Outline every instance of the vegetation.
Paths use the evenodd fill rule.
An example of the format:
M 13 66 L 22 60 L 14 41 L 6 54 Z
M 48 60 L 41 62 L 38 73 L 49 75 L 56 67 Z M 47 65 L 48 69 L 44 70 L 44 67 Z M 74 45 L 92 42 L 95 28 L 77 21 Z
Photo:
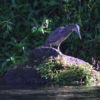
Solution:
M 36 47 L 42 46 L 44 42 L 51 31 L 60 26 L 65 25 L 71 23 L 75 23 L 79 24 L 81 28 L 82 40 L 80 41 L 77 35 L 73 34 L 62 44 L 61 49 L 62 52 L 69 55 L 80 58 L 89 62 L 91 62 L 91 58 L 93 57 L 97 60 L 100 60 L 100 32 L 100 17 L 99 19 L 100 13 L 100 0 L 0 0 L 0 76 L 3 76 L 6 71 L 13 65 L 21 63 L 26 60 L 30 50 Z
M 48 81 L 52 84 L 67 85 L 98 85 L 96 84 L 100 82 L 98 81 L 100 78 L 100 73 L 94 70 L 92 66 L 88 64 L 84 65 L 80 65 L 70 64 L 67 62 L 65 57 L 64 57 L 59 56 L 55 58 L 51 58 L 45 61 L 45 62 L 38 66 L 38 69 L 41 75 L 41 77 L 46 78 L 44 79 L 50 80 Z

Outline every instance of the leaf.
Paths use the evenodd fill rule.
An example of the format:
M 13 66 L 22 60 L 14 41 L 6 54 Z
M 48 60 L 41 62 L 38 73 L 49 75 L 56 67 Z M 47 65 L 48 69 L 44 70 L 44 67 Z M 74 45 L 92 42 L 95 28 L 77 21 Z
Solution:
M 43 33 L 44 35 L 44 26 L 42 24 L 38 30 L 39 31 Z
M 11 56 L 13 57 L 10 57 L 11 61 L 15 63 L 15 57 Z
M 8 31 L 12 31 L 12 27 L 11 26 L 7 24 L 7 27 Z
M 37 27 L 39 26 L 39 25 L 36 19 L 34 17 L 32 20 L 34 25 Z
M 32 33 L 36 32 L 37 31 L 37 27 L 33 27 L 32 29 Z
M 12 4 L 12 6 L 16 8 L 16 4 L 15 0 L 11 0 Z
M 2 65 L 2 67 L 5 67 L 7 64 L 7 62 L 3 62 Z
M 49 22 L 48 18 L 47 20 L 46 18 L 45 24 L 45 28 L 48 28 Z
M 33 4 L 35 8 L 37 5 L 38 7 L 38 2 L 36 1 L 35 0 Z
M 4 39 L 8 37 L 9 33 L 10 32 L 6 31 L 3 33 L 3 37 Z
M 98 23 L 97 26 L 98 29 L 100 29 L 100 23 Z
M 49 3 L 49 5 L 53 6 L 57 4 L 58 3 L 54 0 L 51 0 Z
M 97 2 L 99 5 L 100 1 L 100 0 L 96 0 L 96 4 Z

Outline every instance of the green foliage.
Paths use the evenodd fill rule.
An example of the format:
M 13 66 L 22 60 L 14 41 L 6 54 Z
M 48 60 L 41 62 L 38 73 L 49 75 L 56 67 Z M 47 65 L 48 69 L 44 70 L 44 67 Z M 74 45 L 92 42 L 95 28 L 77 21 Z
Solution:
M 81 28 L 82 40 L 80 41 L 77 35 L 78 34 L 73 34 L 62 44 L 61 48 L 62 52 L 88 61 L 90 62 L 92 57 L 93 57 L 98 60 L 100 60 L 100 33 L 100 17 L 99 19 L 100 13 L 100 8 L 99 3 L 100 5 L 100 0 L 65 0 L 65 2 L 62 2 L 62 0 L 1 0 L 0 3 L 0 54 L 0 76 L 2 76 L 11 66 L 16 64 L 17 63 L 22 63 L 21 59 L 26 58 L 30 50 L 30 49 L 43 45 L 44 42 L 51 31 L 60 26 L 65 25 L 71 23 L 75 23 L 79 24 Z
M 93 67 L 92 66 L 88 64 L 84 65 L 78 65 L 70 64 L 66 61 L 64 59 L 66 58 L 62 57 L 59 56 L 55 58 L 51 58 L 45 61 L 45 62 L 38 66 L 39 73 L 42 75 L 40 76 L 50 81 L 51 84 L 67 85 L 81 85 L 79 84 L 88 85 L 93 85 L 95 84 L 96 86 L 97 79 L 98 81 L 100 77 L 100 73 L 96 72 L 98 71 L 93 70 Z

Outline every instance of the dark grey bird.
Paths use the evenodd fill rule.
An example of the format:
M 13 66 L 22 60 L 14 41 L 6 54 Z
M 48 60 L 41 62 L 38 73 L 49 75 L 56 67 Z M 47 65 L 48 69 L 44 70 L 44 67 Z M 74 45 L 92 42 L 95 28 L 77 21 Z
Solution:
M 81 38 L 80 29 L 79 25 L 75 24 L 70 24 L 68 25 L 64 27 L 65 26 L 61 27 L 60 27 L 51 32 L 46 41 L 44 45 L 44 46 L 55 47 L 56 46 L 59 51 L 60 49 L 59 50 L 61 43 L 69 37 L 73 31 L 77 32 L 79 36 L 80 40 Z

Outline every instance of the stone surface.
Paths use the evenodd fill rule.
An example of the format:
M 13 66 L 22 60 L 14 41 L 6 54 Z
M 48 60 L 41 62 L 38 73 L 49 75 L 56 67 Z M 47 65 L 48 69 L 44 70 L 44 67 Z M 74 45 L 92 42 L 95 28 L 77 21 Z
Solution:
M 65 56 L 67 61 L 71 64 L 88 64 L 88 63 L 82 60 L 71 56 L 65 55 L 58 50 L 54 48 L 50 47 L 41 47 L 39 48 L 33 49 L 30 54 L 29 59 L 30 60 L 26 63 L 31 64 L 35 65 L 34 64 L 38 65 L 42 63 L 45 59 L 52 57 L 58 57 L 56 56 L 61 55 Z
M 29 56 L 28 61 L 25 62 L 20 65 L 16 65 L 14 66 L 9 70 L 1 81 L 6 83 L 7 84 L 14 84 L 12 85 L 18 84 L 22 85 L 23 84 L 27 84 L 38 85 L 45 84 L 46 82 L 46 80 L 42 79 L 36 69 L 32 68 L 30 68 L 24 67 L 28 65 L 33 66 L 41 64 L 45 59 L 52 57 L 58 57 L 56 56 L 61 55 L 65 56 L 67 61 L 71 64 L 86 64 L 88 63 L 84 61 L 77 58 L 76 58 L 62 54 L 61 52 L 54 48 L 50 47 L 39 47 L 41 48 L 36 48 L 32 50 Z
M 82 64 L 83 65 L 88 64 L 90 63 L 86 62 L 83 60 L 70 56 L 65 55 L 67 61 L 71 64 Z
M 18 65 L 15 66 L 7 72 L 5 76 L 4 75 L 4 80 L 6 84 L 8 84 L 17 85 L 15 84 L 22 85 L 22 84 L 25 85 L 29 84 L 32 85 L 40 85 L 45 84 L 46 81 L 45 80 L 41 78 L 36 69 L 32 68 L 26 68 L 20 65 L 16 66 Z
M 54 48 L 50 47 L 39 47 L 41 48 L 36 48 L 32 50 L 29 56 L 29 60 L 27 62 L 28 64 L 37 65 L 41 64 L 44 60 L 49 58 L 52 57 L 57 57 L 57 56 L 62 54 L 60 51 Z

